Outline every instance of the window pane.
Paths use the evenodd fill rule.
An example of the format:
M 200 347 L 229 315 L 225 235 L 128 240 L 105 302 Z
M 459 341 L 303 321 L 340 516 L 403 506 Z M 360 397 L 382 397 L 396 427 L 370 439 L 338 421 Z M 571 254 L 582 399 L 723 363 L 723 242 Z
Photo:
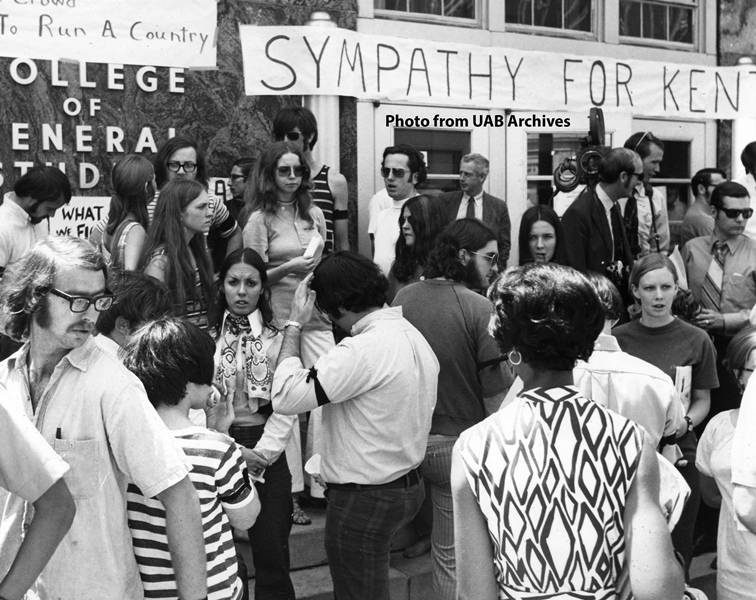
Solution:
M 542 27 L 561 28 L 561 0 L 535 0 L 534 24 Z
M 591 0 L 565 0 L 564 28 L 571 30 L 590 32 L 591 24 Z
M 442 15 L 442 0 L 410 0 L 410 11 L 418 13 L 429 14 Z
M 444 6 L 445 16 L 460 18 L 475 19 L 475 0 L 444 0 L 445 8 Z
M 515 24 L 528 25 L 532 25 L 532 4 L 531 0 L 506 0 L 505 16 L 506 22 Z
M 669 41 L 693 44 L 693 30 L 692 26 L 693 16 L 693 9 L 684 7 L 670 7 L 669 12 L 669 25 L 670 29 L 669 34 Z
M 667 40 L 667 7 L 653 4 L 643 3 L 643 37 L 649 39 Z
M 418 149 L 425 156 L 428 170 L 428 179 L 417 189 L 450 191 L 459 189 L 458 176 L 461 157 L 470 152 L 470 141 L 471 135 L 469 131 L 448 131 L 396 128 L 394 134 L 394 144 L 407 143 Z
M 620 3 L 620 35 L 636 37 L 641 37 L 641 3 L 622 0 Z
M 691 151 L 691 143 L 686 141 L 680 141 L 662 140 L 664 144 L 664 154 L 659 173 L 653 178 L 655 182 L 658 179 L 689 179 L 691 171 L 691 161 L 690 157 Z
M 406 12 L 407 10 L 407 0 L 375 0 L 375 8 L 378 9 L 392 10 Z

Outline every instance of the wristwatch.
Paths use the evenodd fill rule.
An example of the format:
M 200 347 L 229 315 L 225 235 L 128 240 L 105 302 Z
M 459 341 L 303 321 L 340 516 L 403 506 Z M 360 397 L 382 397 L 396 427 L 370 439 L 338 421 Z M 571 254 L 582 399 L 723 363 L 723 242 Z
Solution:
M 694 426 L 693 425 L 692 419 L 687 415 L 685 415 L 684 418 L 686 420 L 687 424 L 687 431 L 689 432 L 693 431 Z
M 303 330 L 303 325 L 299 322 L 291 320 L 287 320 L 284 324 L 284 329 L 285 329 L 290 326 L 293 326 L 299 329 L 300 331 Z

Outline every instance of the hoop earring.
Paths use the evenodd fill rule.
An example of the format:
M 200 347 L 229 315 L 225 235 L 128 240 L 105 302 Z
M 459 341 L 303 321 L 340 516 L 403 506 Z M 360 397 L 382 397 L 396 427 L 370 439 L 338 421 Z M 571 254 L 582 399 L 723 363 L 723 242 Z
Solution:
M 522 362 L 522 357 L 520 353 L 516 350 L 511 350 L 508 355 L 508 358 L 510 362 L 513 366 L 519 366 Z M 518 358 L 516 362 L 513 358 L 513 354 L 517 354 Z

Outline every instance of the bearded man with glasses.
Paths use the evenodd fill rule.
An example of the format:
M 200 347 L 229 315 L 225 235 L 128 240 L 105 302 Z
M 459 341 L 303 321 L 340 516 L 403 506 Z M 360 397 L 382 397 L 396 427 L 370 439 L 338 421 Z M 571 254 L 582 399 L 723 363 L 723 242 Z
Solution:
M 177 571 L 180 597 L 195 600 L 206 597 L 206 561 L 198 497 L 188 476 L 189 468 L 181 451 L 175 447 L 172 436 L 153 409 L 139 380 L 95 343 L 92 334 L 98 313 L 111 307 L 115 297 L 106 288 L 107 275 L 104 257 L 85 240 L 67 237 L 49 237 L 39 242 L 5 275 L 0 293 L 0 326 L 5 334 L 25 344 L 0 365 L 0 384 L 8 390 L 7 401 L 24 411 L 46 440 L 71 468 L 64 478 L 76 503 L 77 515 L 69 531 L 36 582 L 39 597 L 143 599 L 143 593 L 126 518 L 126 484 L 131 480 L 150 497 L 157 497 L 165 507 L 172 561 Z M 0 579 L 18 551 L 30 514 L 20 496 L 7 495 L 0 502 Z

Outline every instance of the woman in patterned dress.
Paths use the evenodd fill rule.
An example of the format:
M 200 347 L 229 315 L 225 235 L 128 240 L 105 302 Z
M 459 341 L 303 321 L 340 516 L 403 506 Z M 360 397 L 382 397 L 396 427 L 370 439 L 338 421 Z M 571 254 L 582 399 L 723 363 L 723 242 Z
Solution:
M 577 359 L 588 360 L 604 319 L 599 299 L 586 278 L 574 270 L 550 263 L 534 263 L 506 271 L 490 290 L 495 309 L 490 329 L 525 384 L 517 398 L 494 415 L 463 433 L 454 448 L 452 470 L 458 586 L 459 598 L 541 599 L 546 598 L 612 600 L 628 585 L 636 600 L 683 598 L 683 572 L 675 559 L 667 527 L 658 505 L 659 475 L 655 451 L 639 426 L 581 396 L 573 384 L 572 370 Z

